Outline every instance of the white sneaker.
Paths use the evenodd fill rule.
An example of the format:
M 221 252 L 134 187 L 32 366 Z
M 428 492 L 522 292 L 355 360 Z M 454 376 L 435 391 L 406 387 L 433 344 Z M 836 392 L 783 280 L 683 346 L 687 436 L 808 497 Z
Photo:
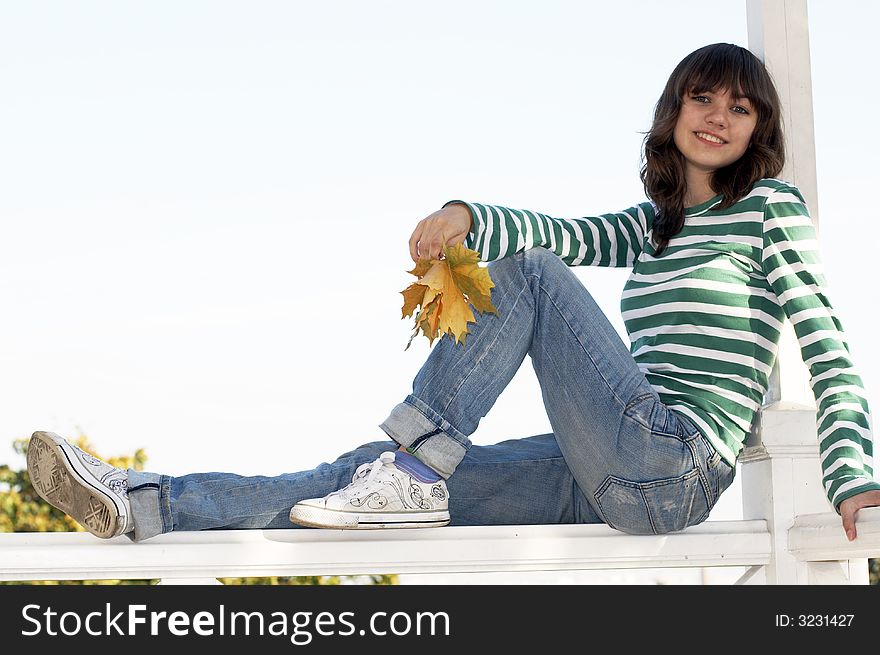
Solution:
M 133 530 L 127 487 L 127 472 L 112 466 L 76 447 L 54 433 L 37 431 L 33 433 L 27 450 L 27 467 L 32 484 L 40 497 L 50 504 L 66 513 L 94 535 L 101 538 L 111 538 Z
M 450 523 L 447 488 L 444 479 L 426 483 L 395 464 L 395 452 L 383 452 L 374 462 L 361 465 L 356 471 L 349 485 L 324 497 L 300 501 L 292 508 L 289 515 L 291 522 L 308 527 L 354 529 L 440 527 Z

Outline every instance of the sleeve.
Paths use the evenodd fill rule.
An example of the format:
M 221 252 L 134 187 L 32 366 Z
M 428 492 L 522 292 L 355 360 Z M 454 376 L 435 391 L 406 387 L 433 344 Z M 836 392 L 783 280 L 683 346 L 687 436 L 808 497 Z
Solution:
M 828 298 L 816 231 L 800 191 L 790 186 L 774 190 L 768 197 L 764 208 L 762 266 L 765 275 L 796 334 L 803 360 L 809 369 L 811 387 L 817 403 L 817 424 L 822 480 L 828 498 L 837 513 L 842 500 L 866 491 L 880 489 L 880 483 L 874 479 L 871 417 L 863 383 L 853 364 L 842 326 Z
M 460 200 L 451 200 L 444 207 L 454 203 L 464 204 L 469 208 L 473 219 L 473 229 L 465 239 L 465 246 L 480 253 L 482 261 L 494 261 L 537 246 L 545 247 L 561 257 L 568 266 L 589 265 L 619 267 L 632 267 L 642 250 L 644 239 L 653 222 L 655 210 L 651 202 L 645 202 L 624 211 L 592 217 L 572 218 L 554 218 L 536 212 L 468 202 Z

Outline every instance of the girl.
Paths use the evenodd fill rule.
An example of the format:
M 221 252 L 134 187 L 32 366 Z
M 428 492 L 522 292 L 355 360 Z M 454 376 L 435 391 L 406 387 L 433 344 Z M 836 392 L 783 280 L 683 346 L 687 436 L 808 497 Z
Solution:
M 641 176 L 648 200 L 618 213 L 572 219 L 455 200 L 419 222 L 408 243 L 412 260 L 440 257 L 442 234 L 481 253 L 495 285 L 491 296 L 499 315 L 480 314 L 464 346 L 441 338 L 414 380 L 413 390 L 379 426 L 393 440 L 368 443 L 314 469 L 275 477 L 247 477 L 226 473 L 203 473 L 179 477 L 115 469 L 49 432 L 35 432 L 28 448 L 28 469 L 37 493 L 101 538 L 125 534 L 135 542 L 172 530 L 279 528 L 297 525 L 343 528 L 424 527 L 477 524 L 603 523 L 631 534 L 661 534 L 701 523 L 735 476 L 736 460 L 765 393 L 784 317 L 793 322 L 815 394 L 824 489 L 851 540 L 858 508 L 880 505 L 880 485 L 873 480 L 869 408 L 840 326 L 826 295 L 815 232 L 799 189 L 777 178 L 785 160 L 779 100 L 767 70 L 746 48 L 717 43 L 692 52 L 675 68 L 660 98 L 645 144 Z M 486 446 L 472 446 L 469 438 L 529 354 L 553 432 Z M 631 345 L 629 351 L 570 267 L 577 265 L 633 267 L 620 303 Z

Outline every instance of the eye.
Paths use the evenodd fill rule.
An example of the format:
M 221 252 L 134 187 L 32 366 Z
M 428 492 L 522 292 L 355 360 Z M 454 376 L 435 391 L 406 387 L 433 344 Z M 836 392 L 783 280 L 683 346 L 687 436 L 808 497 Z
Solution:
M 703 95 L 694 95 L 696 96 L 692 96 L 692 100 L 694 100 L 702 104 L 709 102 L 709 100 L 707 96 Z
M 750 113 L 748 109 L 740 105 L 736 105 L 733 109 L 736 113 L 739 113 L 743 115 L 747 115 Z

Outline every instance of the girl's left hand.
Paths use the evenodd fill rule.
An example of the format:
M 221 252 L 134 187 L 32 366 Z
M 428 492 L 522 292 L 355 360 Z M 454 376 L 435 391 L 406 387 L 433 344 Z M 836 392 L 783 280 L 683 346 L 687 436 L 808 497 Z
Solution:
M 855 522 L 856 514 L 860 508 L 874 506 L 880 506 L 880 491 L 876 490 L 872 490 L 855 495 L 843 501 L 839 506 L 840 514 L 842 519 L 843 527 L 850 542 L 857 537 Z

